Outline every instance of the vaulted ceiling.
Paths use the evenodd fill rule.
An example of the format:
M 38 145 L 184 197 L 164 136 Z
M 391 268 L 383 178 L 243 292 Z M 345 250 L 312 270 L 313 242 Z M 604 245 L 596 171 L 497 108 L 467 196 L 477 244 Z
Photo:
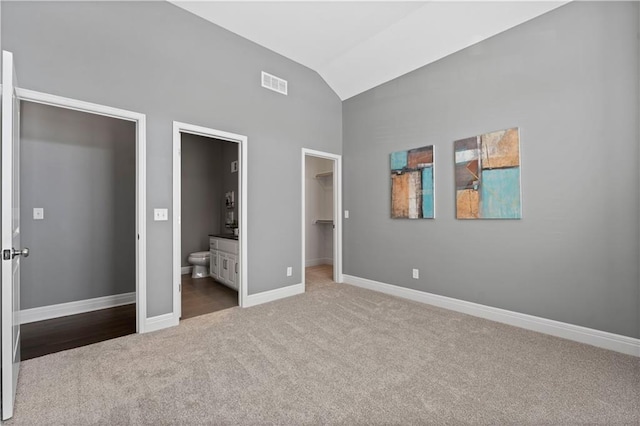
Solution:
M 346 1 L 248 1 L 189 1 L 171 0 L 178 6 L 254 42 L 289 58 L 318 72 L 342 100 L 349 98 L 536 17 L 569 2 L 567 1 Z

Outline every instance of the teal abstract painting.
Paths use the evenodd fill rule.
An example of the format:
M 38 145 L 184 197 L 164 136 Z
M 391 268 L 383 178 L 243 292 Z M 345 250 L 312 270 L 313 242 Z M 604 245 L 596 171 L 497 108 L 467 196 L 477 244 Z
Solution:
M 414 219 L 435 217 L 434 198 L 434 166 L 433 145 L 424 147 L 391 153 L 390 157 L 391 173 L 391 218 L 405 218 Z
M 458 219 L 520 219 L 522 214 L 521 208 L 520 147 L 519 128 L 511 128 L 505 130 L 497 131 L 459 140 L 454 142 L 456 197 L 456 215 Z

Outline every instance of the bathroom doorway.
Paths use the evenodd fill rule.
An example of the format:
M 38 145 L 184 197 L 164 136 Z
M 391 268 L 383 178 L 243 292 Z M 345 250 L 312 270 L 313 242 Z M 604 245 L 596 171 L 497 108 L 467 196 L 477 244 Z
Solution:
M 341 156 L 333 154 L 305 149 L 302 150 L 302 267 L 305 272 L 304 279 L 305 291 L 311 291 L 322 286 L 342 282 L 342 268 L 341 197 Z
M 181 123 L 174 122 L 174 195 L 173 199 L 174 217 L 173 237 L 174 289 L 174 315 L 181 320 L 241 305 L 246 290 L 243 279 L 246 275 L 246 263 L 243 255 L 246 251 L 246 188 L 246 169 L 242 167 L 246 162 L 246 137 Z

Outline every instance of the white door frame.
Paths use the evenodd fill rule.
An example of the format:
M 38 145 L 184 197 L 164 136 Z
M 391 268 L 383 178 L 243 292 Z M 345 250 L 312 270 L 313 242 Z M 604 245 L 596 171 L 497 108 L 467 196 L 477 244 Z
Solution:
M 174 321 L 178 321 L 181 315 L 181 219 L 181 134 L 185 133 L 238 143 L 240 152 L 239 157 L 238 186 L 240 192 L 239 219 L 238 225 L 239 237 L 239 259 L 240 265 L 238 283 L 238 303 L 240 307 L 245 307 L 247 301 L 248 287 L 247 243 L 248 239 L 247 191 L 248 183 L 247 179 L 248 173 L 248 138 L 245 136 L 191 124 L 174 121 L 173 126 L 173 274 L 172 278 L 173 284 L 173 311 Z
M 306 281 L 305 277 L 306 259 L 306 203 L 305 196 L 306 164 L 305 160 L 307 156 L 317 157 L 333 161 L 333 215 L 334 224 L 333 253 L 333 280 L 338 283 L 342 283 L 344 279 L 342 268 L 342 206 L 342 155 L 303 148 L 301 157 L 302 163 L 302 172 L 301 176 L 302 188 L 302 239 L 302 245 L 301 249 L 302 255 L 302 262 L 301 266 L 302 276 L 302 283 L 304 288 Z
M 17 88 L 16 92 L 19 99 L 21 100 L 67 109 L 129 121 L 136 123 L 136 231 L 137 237 L 136 246 L 136 333 L 144 333 L 147 318 L 146 295 L 146 115 L 134 112 L 102 105 L 25 89 Z

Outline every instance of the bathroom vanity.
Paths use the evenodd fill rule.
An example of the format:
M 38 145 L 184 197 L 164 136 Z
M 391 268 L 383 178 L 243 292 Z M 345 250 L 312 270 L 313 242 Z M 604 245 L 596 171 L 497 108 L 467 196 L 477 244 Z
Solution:
M 210 275 L 217 281 L 235 290 L 238 290 L 239 250 L 238 237 L 233 235 L 224 235 L 209 235 L 210 245 Z

